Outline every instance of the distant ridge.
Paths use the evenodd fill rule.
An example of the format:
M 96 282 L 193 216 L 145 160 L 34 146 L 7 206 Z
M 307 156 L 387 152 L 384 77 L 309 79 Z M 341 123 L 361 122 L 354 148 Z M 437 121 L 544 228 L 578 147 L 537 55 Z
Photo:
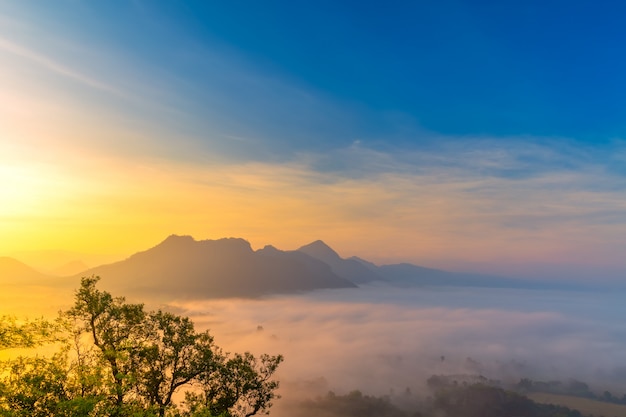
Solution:
M 151 249 L 137 253 L 122 261 L 89 269 L 80 275 L 101 275 L 103 286 L 128 293 L 139 292 L 158 296 L 164 293 L 172 297 L 189 298 L 251 297 L 277 293 L 289 293 L 327 288 L 345 288 L 356 287 L 353 283 L 334 274 L 328 266 L 311 257 L 299 253 L 287 252 L 268 247 L 255 252 L 246 240 L 235 238 L 196 241 L 190 236 L 172 235 Z
M 321 240 L 317 240 L 305 245 L 298 249 L 298 251 L 306 253 L 318 259 L 326 261 L 332 261 L 341 260 L 340 255 L 327 245 L 327 244 Z
M 353 259 L 343 259 L 331 248 L 321 240 L 317 240 L 298 249 L 299 252 L 304 253 L 314 258 L 321 260 L 330 266 L 333 272 L 339 276 L 357 284 L 361 284 L 376 281 L 383 281 L 386 279 L 376 271 L 371 269 L 365 265 Z
M 39 272 L 27 265 L 13 258 L 7 257 L 0 257 L 0 284 L 40 284 L 51 279 L 51 277 Z
M 64 264 L 50 271 L 50 273 L 56 276 L 71 276 L 81 272 L 85 271 L 90 268 L 83 262 L 78 260 L 74 260 Z
M 309 244 L 302 247 L 298 250 L 321 260 L 330 265 L 333 271 L 340 276 L 358 284 L 381 282 L 398 287 L 454 286 L 501 288 L 564 288 L 567 286 L 543 282 L 539 282 L 475 273 L 452 272 L 405 263 L 392 264 L 378 266 L 371 262 L 355 256 L 343 260 L 333 249 L 319 239 Z M 573 284 L 567 288 L 577 288 Z
M 457 272 L 452 272 L 424 267 L 406 263 L 383 265 L 378 267 L 379 273 L 385 277 L 391 285 L 403 287 L 444 286 L 467 287 L 500 288 L 552 289 L 560 288 L 563 289 L 568 288 L 573 289 L 578 287 L 575 285 L 558 285 L 554 283 L 544 282 L 536 282 L 527 280 L 482 274 Z
M 0 284 L 6 285 L 53 286 L 57 288 L 76 288 L 82 276 L 100 275 L 102 287 L 117 294 L 147 296 L 160 300 L 185 299 L 202 299 L 236 297 L 255 297 L 274 294 L 294 293 L 322 289 L 354 288 L 371 283 L 400 287 L 458 286 L 469 287 L 548 289 L 578 289 L 582 286 L 532 281 L 469 273 L 451 272 L 404 263 L 379 266 L 358 257 L 342 258 L 329 246 L 319 239 L 294 251 L 282 251 L 270 245 L 254 252 L 247 240 L 239 238 L 228 238 L 196 241 L 192 236 L 171 235 L 152 248 L 136 253 L 122 261 L 98 266 L 69 276 L 48 276 L 13 258 L 0 257 Z M 82 269 L 82 263 L 76 263 L 66 266 L 75 270 Z

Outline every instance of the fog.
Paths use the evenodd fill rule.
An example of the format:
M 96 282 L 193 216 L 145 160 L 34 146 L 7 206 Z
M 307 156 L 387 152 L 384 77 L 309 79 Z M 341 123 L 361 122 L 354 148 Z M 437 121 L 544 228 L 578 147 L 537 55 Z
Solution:
M 294 396 L 294 386 L 310 395 L 324 394 L 329 389 L 341 394 L 356 389 L 374 395 L 402 392 L 408 387 L 415 393 L 424 389 L 424 381 L 432 374 L 481 374 L 489 378 L 516 382 L 522 377 L 545 380 L 576 378 L 589 383 L 593 389 L 613 389 L 617 393 L 626 392 L 626 324 L 621 319 L 626 311 L 622 294 L 602 292 L 573 292 L 508 289 L 449 288 L 395 289 L 382 286 L 371 286 L 359 289 L 323 291 L 293 296 L 275 296 L 257 300 L 219 300 L 172 303 L 174 307 L 193 318 L 200 329 L 210 328 L 217 344 L 231 351 L 249 350 L 255 353 L 282 353 L 286 358 L 279 371 L 284 401 Z
M 417 395 L 426 393 L 425 380 L 433 374 L 460 375 L 480 375 L 514 384 L 524 377 L 543 381 L 576 379 L 586 382 L 597 394 L 606 389 L 620 397 L 626 392 L 626 311 L 625 293 L 602 291 L 570 291 L 447 287 L 403 289 L 370 285 L 355 289 L 326 290 L 294 295 L 270 296 L 258 299 L 229 299 L 171 302 L 166 305 L 158 305 L 148 299 L 129 297 L 128 302 L 147 302 L 146 309 L 165 307 L 192 318 L 199 330 L 210 329 L 217 345 L 226 351 L 283 354 L 285 358 L 275 377 L 281 382 L 281 398 L 271 413 L 280 417 L 294 415 L 291 405 L 303 399 L 324 395 L 330 390 L 342 395 L 356 389 L 375 396 L 404 393 L 407 387 Z M 1 298 L 3 310 L 19 316 L 54 316 L 57 310 L 70 307 L 73 291 L 63 288 L 55 289 L 32 286 L 23 292 L 6 288 Z

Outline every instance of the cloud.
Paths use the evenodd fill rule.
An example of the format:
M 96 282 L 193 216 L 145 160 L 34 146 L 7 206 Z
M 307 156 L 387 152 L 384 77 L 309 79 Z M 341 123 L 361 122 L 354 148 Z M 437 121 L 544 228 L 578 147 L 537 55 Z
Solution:
M 591 300 L 588 294 L 515 290 L 447 289 L 392 290 L 378 287 L 347 291 L 320 292 L 301 296 L 274 297 L 262 300 L 231 300 L 175 304 L 193 317 L 199 327 L 211 329 L 217 343 L 232 351 L 251 350 L 255 352 L 283 353 L 286 359 L 279 376 L 288 386 L 298 382 L 326 380 L 322 388 L 345 392 L 356 389 L 375 394 L 387 394 L 391 389 L 401 393 L 408 385 L 414 392 L 423 389 L 423 381 L 432 374 L 457 374 L 480 373 L 491 378 L 514 382 L 523 377 L 547 380 L 579 378 L 600 388 L 612 385 L 624 390 L 626 383 L 618 371 L 625 358 L 623 326 L 617 318 L 618 295 L 599 294 Z
M 626 246 L 626 224 L 621 215 L 626 209 L 621 176 L 606 171 L 598 160 L 581 157 L 569 157 L 571 168 L 546 166 L 524 179 L 485 173 L 481 161 L 491 167 L 511 160 L 526 169 L 534 170 L 532 163 L 521 162 L 513 142 L 508 149 L 483 148 L 436 150 L 407 149 L 403 152 L 380 151 L 358 144 L 323 154 L 301 153 L 289 162 L 259 162 L 210 161 L 203 164 L 145 157 L 137 159 L 56 151 L 54 159 L 34 166 L 30 177 L 64 179 L 56 195 L 45 192 L 49 217 L 71 212 L 75 226 L 68 229 L 97 231 L 98 241 L 120 249 L 117 232 L 134 224 L 135 238 L 124 241 L 129 254 L 153 245 L 171 233 L 186 233 L 200 238 L 245 237 L 257 248 L 269 243 L 283 249 L 295 248 L 321 237 L 344 256 L 356 255 L 381 263 L 404 261 L 445 268 L 482 270 L 506 275 L 571 278 L 616 278 L 626 267 L 621 254 Z M 36 152 L 23 153 L 22 173 L 38 159 Z M 328 158 L 343 165 L 332 169 L 319 168 Z M 20 190 L 21 184 L 7 181 L 4 188 Z M 547 155 L 555 151 L 550 148 L 532 153 Z M 472 154 L 502 155 L 471 159 Z M 529 265 L 546 265 L 532 271 Z M 13 202 L 14 211 L 24 211 Z M 109 219 L 102 230 L 102 218 Z M 41 195 L 35 188 L 30 196 Z
M 322 183 L 328 178 L 336 184 L 369 184 L 373 192 L 369 194 L 371 207 L 379 207 L 381 213 L 394 213 L 398 223 L 413 224 L 409 229 L 416 234 L 430 233 L 416 225 L 428 225 L 418 220 L 427 218 L 437 225 L 437 231 L 452 248 L 471 235 L 476 245 L 491 245 L 500 238 L 514 259 L 515 246 L 534 241 L 547 257 L 543 260 L 561 258 L 580 241 L 579 251 L 590 239 L 607 249 L 616 244 L 623 248 L 624 242 L 610 230 L 623 230 L 624 224 L 620 215 L 626 207 L 623 192 L 626 183 L 624 177 L 608 170 L 606 162 L 614 151 L 618 155 L 622 146 L 584 150 L 576 148 L 575 142 L 563 140 L 548 144 L 529 143 L 513 138 L 498 140 L 494 138 L 460 143 L 451 140 L 435 148 L 419 149 L 410 147 L 393 152 L 376 150 L 362 146 L 353 146 L 323 155 L 308 155 L 305 161 L 312 170 L 320 173 Z M 510 175 L 512 171 L 526 173 L 522 175 Z M 368 202 L 364 200 L 361 207 L 368 207 Z
M 28 60 L 53 72 L 66 77 L 90 87 L 99 90 L 127 99 L 132 98 L 124 92 L 90 77 L 51 59 L 34 51 L 3 38 L 0 38 L 0 49 Z

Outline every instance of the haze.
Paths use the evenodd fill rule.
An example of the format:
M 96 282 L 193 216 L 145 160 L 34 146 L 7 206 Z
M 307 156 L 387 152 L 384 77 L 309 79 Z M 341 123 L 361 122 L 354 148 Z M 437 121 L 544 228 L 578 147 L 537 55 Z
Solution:
M 598 393 L 608 390 L 619 396 L 626 391 L 626 354 L 623 348 L 626 338 L 624 292 L 452 287 L 395 288 L 379 283 L 354 288 L 322 290 L 296 295 L 277 295 L 254 299 L 217 299 L 192 301 L 148 302 L 148 308 L 163 308 L 191 317 L 199 329 L 209 329 L 217 344 L 227 351 L 245 351 L 285 355 L 286 359 L 277 376 L 281 382 L 281 398 L 271 414 L 286 416 L 293 414 L 293 406 L 303 399 L 325 394 L 330 390 L 342 395 L 356 389 L 371 395 L 401 394 L 408 388 L 415 394 L 428 395 L 424 381 L 433 374 L 457 375 L 461 378 L 480 375 L 512 384 L 523 378 L 546 381 L 574 379 L 587 382 Z M 40 287 L 27 287 L 20 297 L 2 298 L 3 307 L 20 314 L 53 316 L 55 310 L 68 308 L 72 298 L 67 289 L 54 291 Z M 134 295 L 130 301 L 147 301 Z
M 208 327 L 227 348 L 235 350 L 250 346 L 260 351 L 283 352 L 287 359 L 280 374 L 288 387 L 296 382 L 309 382 L 313 387 L 322 377 L 326 382 L 317 388 L 344 393 L 357 389 L 380 395 L 403 391 L 409 386 L 414 392 L 424 390 L 425 379 L 432 374 L 473 375 L 479 374 L 509 382 L 516 382 L 523 377 L 539 380 L 584 380 L 599 389 L 625 390 L 626 382 L 624 346 L 626 330 L 622 320 L 625 308 L 622 304 L 623 294 L 592 294 L 529 290 L 453 288 L 405 290 L 367 286 L 357 290 L 322 291 L 300 296 L 282 296 L 261 300 L 250 300 L 174 303 L 203 327 Z

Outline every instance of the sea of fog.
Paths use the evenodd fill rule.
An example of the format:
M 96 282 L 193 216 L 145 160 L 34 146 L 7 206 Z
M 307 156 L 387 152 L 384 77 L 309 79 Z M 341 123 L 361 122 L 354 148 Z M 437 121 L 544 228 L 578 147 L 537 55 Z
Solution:
M 309 394 L 323 394 L 329 390 L 342 393 L 357 389 L 375 396 L 402 391 L 408 387 L 414 392 L 422 390 L 426 379 L 433 374 L 471 375 L 481 374 L 489 378 L 513 383 L 523 377 L 539 380 L 566 380 L 570 378 L 582 380 L 599 390 L 609 388 L 620 395 L 626 391 L 626 293 L 607 292 L 471 288 L 451 287 L 402 289 L 379 286 L 367 286 L 359 289 L 320 291 L 298 295 L 275 296 L 253 300 L 214 300 L 172 303 L 176 308 L 193 318 L 199 329 L 210 329 L 217 344 L 229 351 L 250 351 L 257 353 L 283 354 L 286 358 L 277 375 L 283 385 L 283 396 L 287 397 L 299 389 Z

